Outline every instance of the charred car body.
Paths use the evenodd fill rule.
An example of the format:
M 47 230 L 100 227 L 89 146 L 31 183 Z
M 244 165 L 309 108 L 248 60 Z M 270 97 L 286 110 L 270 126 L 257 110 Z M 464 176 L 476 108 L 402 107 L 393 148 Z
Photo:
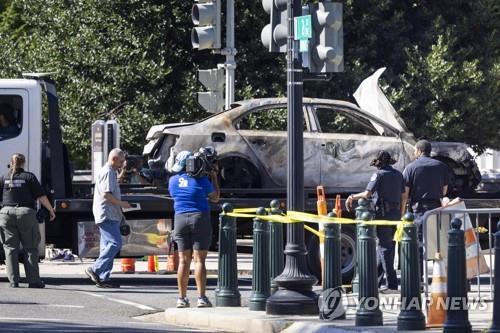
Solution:
M 174 155 L 183 150 L 197 151 L 200 147 L 213 146 L 218 154 L 218 163 L 220 171 L 220 184 L 222 188 L 236 188 L 281 189 L 286 187 L 287 140 L 286 123 L 286 98 L 267 98 L 249 100 L 237 103 L 233 108 L 196 123 L 190 123 L 153 126 L 147 136 L 148 144 L 144 150 L 144 154 L 149 156 L 150 167 L 162 168 L 172 166 Z M 361 109 L 352 103 L 334 100 L 303 98 L 304 124 L 304 187 L 314 190 L 317 185 L 324 185 L 328 193 L 349 193 L 363 191 L 374 169 L 369 167 L 369 163 L 381 149 L 389 151 L 396 160 L 395 168 L 401 170 L 410 162 L 414 149 L 415 140 L 412 134 L 401 130 Z M 480 174 L 465 144 L 434 142 L 432 156 L 449 165 L 453 183 L 449 187 L 456 193 L 472 191 L 480 181 Z M 378 132 L 376 126 L 383 129 L 382 135 Z

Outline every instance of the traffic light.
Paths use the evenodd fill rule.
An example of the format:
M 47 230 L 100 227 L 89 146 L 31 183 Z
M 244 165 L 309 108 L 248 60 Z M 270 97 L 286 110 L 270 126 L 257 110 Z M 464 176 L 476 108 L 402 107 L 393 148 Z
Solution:
M 198 78 L 199 82 L 203 84 L 208 91 L 206 92 L 198 92 L 198 103 L 206 110 L 211 113 L 217 113 L 223 111 L 224 103 L 224 93 L 225 73 L 223 68 L 218 69 L 200 70 L 198 72 Z
M 286 52 L 286 47 L 288 34 L 287 15 L 287 0 L 262 0 L 262 5 L 264 9 L 270 16 L 270 23 L 263 28 L 261 34 L 261 40 L 263 45 L 271 52 L 279 52 L 283 53 Z
M 200 50 L 207 49 L 221 49 L 221 0 L 195 0 L 198 2 L 192 6 L 192 23 L 197 26 L 192 29 L 191 36 L 192 47 Z
M 343 34 L 342 11 L 342 3 L 323 2 L 325 3 L 309 4 L 309 14 L 312 16 L 313 36 L 309 44 L 309 50 L 304 63 L 307 63 L 310 73 L 319 73 L 342 72 L 344 67 L 343 50 Z

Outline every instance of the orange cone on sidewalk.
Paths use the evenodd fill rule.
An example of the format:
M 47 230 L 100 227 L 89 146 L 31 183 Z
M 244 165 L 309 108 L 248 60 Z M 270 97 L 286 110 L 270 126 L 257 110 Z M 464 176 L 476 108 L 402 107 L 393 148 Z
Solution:
M 446 309 L 447 287 L 447 280 L 445 263 L 440 253 L 438 251 L 434 260 L 432 281 L 430 289 L 431 289 L 431 298 L 428 306 L 427 317 L 427 328 L 443 327 L 446 317 Z
M 324 187 L 320 185 L 321 186 L 317 186 L 317 214 L 326 216 L 328 212 L 326 197 L 324 189 Z M 324 265 L 324 237 L 319 237 L 320 256 L 321 276 L 322 277 L 323 277 Z M 324 234 L 324 228 L 323 224 L 320 223 L 318 227 L 319 231 L 323 236 Z
M 131 274 L 135 273 L 135 263 L 136 259 L 134 258 L 122 258 L 121 260 L 121 264 L 122 272 L 124 273 Z
M 175 272 L 177 271 L 179 262 L 178 251 L 173 251 L 172 253 L 167 256 L 166 271 L 169 272 Z
M 154 273 L 156 272 L 156 268 L 157 258 L 155 261 L 155 257 L 157 256 L 151 255 L 149 256 L 148 257 L 148 272 L 150 273 Z

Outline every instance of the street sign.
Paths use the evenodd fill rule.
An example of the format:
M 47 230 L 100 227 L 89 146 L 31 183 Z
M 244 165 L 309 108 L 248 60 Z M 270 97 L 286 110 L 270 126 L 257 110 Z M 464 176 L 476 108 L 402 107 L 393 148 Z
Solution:
M 296 40 L 306 40 L 312 38 L 312 26 L 311 15 L 306 15 L 302 16 L 299 16 L 294 18 L 295 35 L 294 38 Z

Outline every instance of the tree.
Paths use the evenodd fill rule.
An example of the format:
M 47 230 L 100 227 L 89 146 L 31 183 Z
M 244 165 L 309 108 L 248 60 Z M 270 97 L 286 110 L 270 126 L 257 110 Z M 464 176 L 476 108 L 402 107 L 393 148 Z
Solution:
M 0 53 L 0 77 L 20 77 L 22 71 L 54 71 L 59 92 L 64 139 L 79 167 L 87 167 L 90 156 L 90 124 L 96 119 L 115 118 L 121 123 L 123 147 L 131 152 L 140 153 L 149 127 L 160 123 L 198 120 L 208 115 L 196 104 L 195 93 L 201 88 L 196 79 L 196 70 L 211 68 L 225 60 L 222 56 L 192 50 L 189 37 L 192 24 L 189 14 L 193 1 L 157 0 L 146 1 L 134 0 L 83 1 L 67 0 L 0 0 L 0 37 L 3 43 Z M 462 0 L 423 0 L 407 1 L 349 0 L 344 2 L 345 72 L 334 75 L 332 82 L 305 83 L 305 95 L 350 100 L 357 85 L 379 67 L 388 67 L 384 81 L 384 88 L 410 129 L 419 137 L 452 141 L 464 141 L 480 148 L 488 147 L 499 148 L 497 98 L 499 91 L 500 51 L 498 33 L 500 6 L 496 0 L 480 0 L 473 2 Z M 260 43 L 260 31 L 268 19 L 259 1 L 236 1 L 236 45 L 237 49 L 236 98 L 283 96 L 287 90 L 284 54 L 269 54 Z

